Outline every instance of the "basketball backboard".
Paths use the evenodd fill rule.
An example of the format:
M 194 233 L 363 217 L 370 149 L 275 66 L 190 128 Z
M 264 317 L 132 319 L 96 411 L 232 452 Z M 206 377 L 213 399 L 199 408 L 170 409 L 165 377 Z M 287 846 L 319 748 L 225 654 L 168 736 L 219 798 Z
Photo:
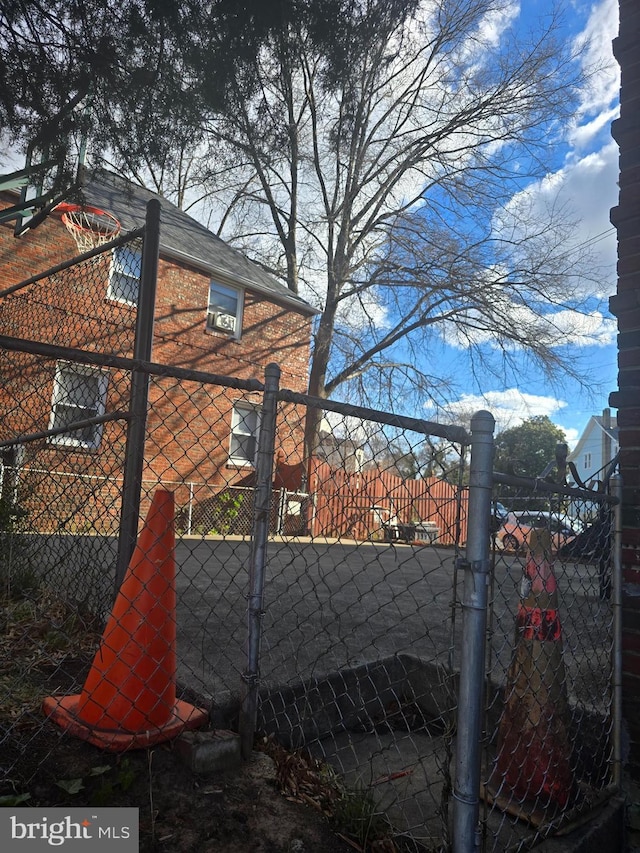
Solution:
M 18 190 L 20 194 L 18 202 L 10 207 L 0 210 L 0 223 L 15 220 L 14 236 L 19 236 L 29 229 L 37 227 L 60 202 L 69 196 L 81 186 L 82 166 L 78 164 L 73 175 L 63 157 L 49 157 L 46 152 L 42 152 L 30 145 L 25 158 L 25 165 L 22 169 L 0 176 L 0 190 Z

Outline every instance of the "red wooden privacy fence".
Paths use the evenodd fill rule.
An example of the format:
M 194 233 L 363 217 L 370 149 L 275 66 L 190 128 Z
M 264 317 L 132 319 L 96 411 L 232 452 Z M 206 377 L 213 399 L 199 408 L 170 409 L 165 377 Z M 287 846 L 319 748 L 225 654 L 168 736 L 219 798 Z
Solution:
M 309 526 L 313 536 L 346 537 L 358 540 L 383 539 L 386 525 L 417 525 L 416 539 L 420 540 L 420 522 L 432 522 L 438 527 L 438 543 L 447 545 L 466 541 L 466 524 L 468 493 L 466 489 L 461 490 L 447 481 L 434 477 L 417 480 L 407 480 L 385 471 L 369 470 L 352 473 L 332 467 L 325 462 L 317 459 L 312 463 L 309 490 L 315 501 Z

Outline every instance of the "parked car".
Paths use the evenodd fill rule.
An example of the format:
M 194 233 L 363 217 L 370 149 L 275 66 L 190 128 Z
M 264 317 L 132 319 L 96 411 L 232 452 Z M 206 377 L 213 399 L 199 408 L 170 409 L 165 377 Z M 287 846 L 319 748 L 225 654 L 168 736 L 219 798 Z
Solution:
M 557 551 L 565 546 L 575 538 L 577 534 L 575 530 L 567 524 L 563 517 L 546 512 L 534 511 L 510 511 L 496 535 L 497 546 L 505 550 L 518 552 L 524 549 L 533 528 L 546 528 L 550 530 L 553 550 Z

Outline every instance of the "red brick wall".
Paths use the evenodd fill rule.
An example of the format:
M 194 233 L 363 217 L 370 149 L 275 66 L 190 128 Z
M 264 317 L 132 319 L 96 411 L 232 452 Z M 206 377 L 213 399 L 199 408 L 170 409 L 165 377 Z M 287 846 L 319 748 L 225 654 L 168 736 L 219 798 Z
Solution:
M 0 283 L 2 287 L 21 281 L 60 262 L 77 254 L 77 249 L 72 239 L 61 224 L 59 217 L 52 215 L 34 232 L 27 231 L 24 235 L 18 238 L 13 238 L 14 222 L 8 222 L 0 225 Z M 15 195 L 8 193 L 0 193 L 0 208 L 9 207 L 17 201 Z
M 620 179 L 619 205 L 611 210 L 611 222 L 618 230 L 618 284 L 616 296 L 611 298 L 611 310 L 617 316 L 619 329 L 618 390 L 610 396 L 610 405 L 617 408 L 620 443 L 620 468 L 623 481 L 623 654 L 623 714 L 630 737 L 629 766 L 635 774 L 640 773 L 640 192 L 640 7 L 636 0 L 619 0 L 620 23 L 618 36 L 614 42 L 614 52 L 621 68 L 620 118 L 613 125 L 612 133 L 619 146 Z
M 266 364 L 276 361 L 282 368 L 281 386 L 299 392 L 306 392 L 311 326 L 311 316 L 270 301 L 257 293 L 245 291 L 241 340 L 205 330 L 210 275 L 160 255 L 152 361 L 234 377 L 263 380 Z M 193 481 L 213 485 L 243 481 L 251 471 L 227 466 L 233 402 L 241 398 L 259 404 L 262 395 L 153 377 L 150 384 L 149 433 L 144 477 L 168 482 Z M 124 355 L 132 355 L 136 310 L 106 298 L 108 261 L 106 257 L 27 288 L 28 299 L 9 298 L 0 302 L 0 330 L 5 334 Z M 29 355 L 15 355 L 5 365 L 0 390 L 1 438 L 47 429 L 50 409 L 54 365 L 44 365 Z M 13 235 L 13 222 L 0 227 L 0 289 L 15 284 L 76 255 L 78 250 L 57 215 L 51 215 L 41 226 L 17 239 Z M 109 476 L 121 473 L 123 426 L 106 424 L 99 453 L 91 453 L 39 443 L 40 462 L 53 470 L 81 470 L 86 475 L 93 473 Z M 302 446 L 302 422 L 296 407 L 291 407 L 282 419 L 277 444 L 286 458 L 298 461 Z M 111 370 L 106 411 L 127 408 L 126 376 Z M 15 404 L 29 387 L 31 396 L 28 407 Z M 7 194 L 0 198 L 0 207 L 13 203 L 14 199 Z
M 309 315 L 275 303 L 256 293 L 246 291 L 242 335 L 240 340 L 230 339 L 226 334 L 205 332 L 209 274 L 161 256 L 158 276 L 153 360 L 160 362 L 243 378 L 263 378 L 265 365 L 272 361 L 279 363 L 282 371 L 281 386 L 300 392 L 306 392 L 311 324 Z M 75 245 L 55 212 L 33 232 L 28 231 L 19 239 L 13 238 L 13 222 L 0 226 L 0 289 L 16 283 L 78 254 Z M 106 263 L 96 281 L 74 290 L 70 280 L 66 292 L 60 292 L 60 282 L 38 284 L 38 293 L 42 301 L 49 300 L 53 304 L 73 305 L 77 311 L 100 313 L 133 328 L 134 311 L 106 298 Z M 103 340 L 101 350 L 117 352 L 121 349 L 111 340 Z M 0 194 L 0 207 L 8 206 L 14 199 L 8 194 Z M 105 307 L 96 312 L 96 304 Z
M 245 291 L 242 336 L 238 341 L 223 333 L 207 332 L 205 326 L 208 293 L 209 275 L 161 257 L 158 278 L 153 360 L 247 379 L 252 378 L 263 379 L 265 365 L 272 361 L 280 364 L 282 372 L 281 386 L 304 393 L 307 389 L 307 380 L 311 323 L 309 316 L 271 302 L 258 294 Z

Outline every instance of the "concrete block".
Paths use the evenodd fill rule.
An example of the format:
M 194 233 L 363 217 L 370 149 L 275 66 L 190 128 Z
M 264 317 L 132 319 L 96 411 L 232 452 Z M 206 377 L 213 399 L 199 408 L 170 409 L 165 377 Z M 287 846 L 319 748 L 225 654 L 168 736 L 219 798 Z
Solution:
M 204 776 L 212 775 L 236 768 L 241 764 L 240 739 L 238 734 L 224 729 L 210 732 L 202 732 L 198 731 L 186 732 L 176 739 L 174 747 L 178 754 L 194 773 Z

